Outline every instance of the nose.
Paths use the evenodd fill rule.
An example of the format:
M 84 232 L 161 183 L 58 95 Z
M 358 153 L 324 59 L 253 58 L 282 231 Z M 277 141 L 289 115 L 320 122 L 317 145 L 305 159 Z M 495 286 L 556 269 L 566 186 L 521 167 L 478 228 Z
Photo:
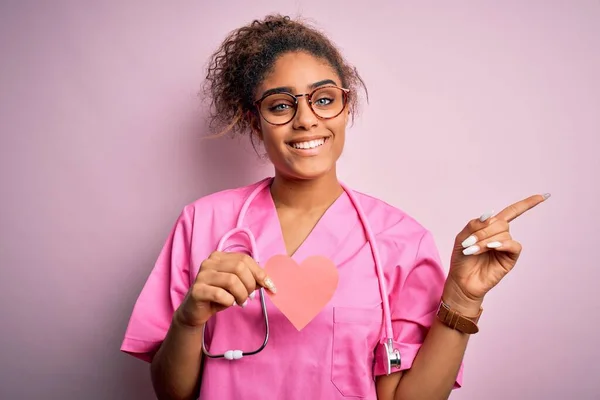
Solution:
M 293 121 L 293 128 L 298 129 L 309 130 L 314 127 L 318 124 L 318 119 L 312 110 L 308 102 L 308 98 L 306 96 L 302 96 L 302 97 L 298 99 L 297 110 L 296 114 Z

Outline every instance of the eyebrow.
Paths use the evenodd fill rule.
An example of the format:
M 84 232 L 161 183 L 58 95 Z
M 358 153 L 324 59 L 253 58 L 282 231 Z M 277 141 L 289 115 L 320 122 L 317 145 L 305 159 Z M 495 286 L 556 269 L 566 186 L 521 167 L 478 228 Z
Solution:
M 268 95 L 272 94 L 285 92 L 289 93 L 293 93 L 293 88 L 289 87 L 290 86 L 286 86 L 284 87 L 278 87 L 266 90 L 266 91 L 262 93 L 261 98 L 263 98 Z M 333 85 L 337 85 L 337 83 L 331 79 L 326 79 L 314 83 L 309 86 L 309 88 L 311 91 L 318 87 L 331 84 Z

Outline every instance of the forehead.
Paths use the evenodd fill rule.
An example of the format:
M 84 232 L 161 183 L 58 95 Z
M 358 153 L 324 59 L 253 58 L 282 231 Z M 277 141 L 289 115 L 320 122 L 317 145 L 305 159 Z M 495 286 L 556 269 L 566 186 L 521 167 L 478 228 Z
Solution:
M 333 80 L 336 84 L 341 86 L 340 78 L 333 67 L 325 60 L 303 52 L 285 53 L 277 59 L 272 69 L 265 77 L 258 88 L 258 93 L 274 88 L 281 87 L 288 87 L 294 89 L 295 92 L 300 93 L 308 90 L 309 86 L 317 82 L 327 79 Z

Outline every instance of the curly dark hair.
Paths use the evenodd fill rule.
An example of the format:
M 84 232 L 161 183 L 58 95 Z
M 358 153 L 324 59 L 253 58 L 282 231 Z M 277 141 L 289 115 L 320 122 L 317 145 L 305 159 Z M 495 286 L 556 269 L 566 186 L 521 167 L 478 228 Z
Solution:
M 250 131 L 254 109 L 254 97 L 256 89 L 263 79 L 272 69 L 277 58 L 286 52 L 303 51 L 327 61 L 338 74 L 343 86 L 350 89 L 349 101 L 349 110 L 353 119 L 357 110 L 358 103 L 357 88 L 362 85 L 367 95 L 366 86 L 355 68 L 347 63 L 335 45 L 322 33 L 305 23 L 277 14 L 267 16 L 262 20 L 257 20 L 230 33 L 210 59 L 204 87 L 205 94 L 210 100 L 210 129 L 219 133 L 243 134 Z

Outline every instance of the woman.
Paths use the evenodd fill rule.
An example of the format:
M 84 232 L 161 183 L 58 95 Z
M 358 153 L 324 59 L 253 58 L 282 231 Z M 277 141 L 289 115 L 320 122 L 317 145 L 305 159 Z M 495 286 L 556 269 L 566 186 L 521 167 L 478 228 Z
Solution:
M 538 194 L 515 204 L 494 216 L 488 214 L 473 220 L 457 235 L 449 275 L 445 277 L 432 235 L 407 214 L 377 199 L 347 190 L 338 181 L 335 165 L 343 150 L 346 124 L 356 111 L 358 88 L 363 81 L 326 37 L 306 25 L 282 16 L 271 16 L 234 31 L 214 55 L 208 71 L 207 86 L 213 99 L 214 123 L 261 141 L 275 169 L 274 178 L 202 198 L 184 208 L 135 306 L 121 350 L 151 362 L 151 377 L 159 399 L 328 399 L 352 397 L 370 399 L 444 399 L 461 383 L 462 361 L 470 334 L 475 333 L 484 296 L 514 267 L 522 247 L 509 235 L 509 221 L 548 198 Z M 338 273 L 338 286 L 327 305 L 300 331 L 272 304 L 277 295 L 277 284 L 254 259 L 240 251 L 215 251 L 222 236 L 236 226 L 239 217 L 256 239 L 256 251 L 263 262 L 278 254 L 288 255 L 299 263 L 311 256 L 321 255 L 332 261 Z M 267 288 L 270 335 L 268 344 L 260 353 L 239 359 L 207 358 L 202 349 L 204 327 L 209 353 L 223 353 L 232 348 L 250 351 L 260 346 L 264 339 L 261 305 L 253 296 L 258 288 Z M 385 356 L 385 307 L 388 303 L 393 333 L 392 348 L 400 351 L 401 364 L 389 370 Z M 387 295 L 382 297 L 368 231 L 374 235 Z M 250 195 L 256 195 L 241 212 Z

